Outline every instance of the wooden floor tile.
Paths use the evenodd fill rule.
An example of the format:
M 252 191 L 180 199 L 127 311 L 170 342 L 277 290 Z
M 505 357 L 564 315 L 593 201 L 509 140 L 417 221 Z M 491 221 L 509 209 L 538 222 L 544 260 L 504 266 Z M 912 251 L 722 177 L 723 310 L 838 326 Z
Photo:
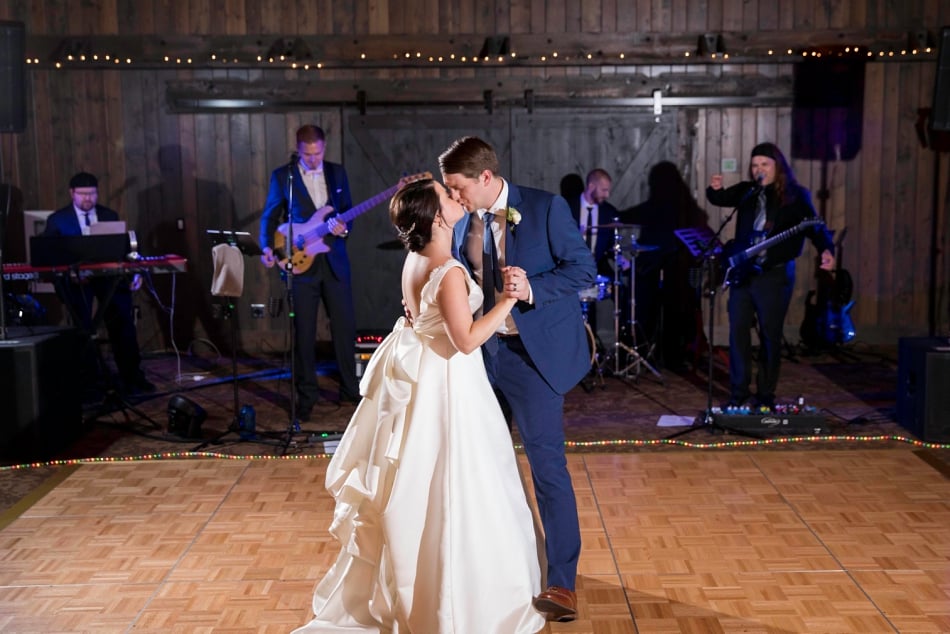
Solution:
M 569 454 L 568 462 L 577 496 L 583 543 L 577 582 L 578 618 L 572 623 L 548 623 L 545 633 L 633 634 L 687 632 L 785 633 L 950 632 L 950 479 L 907 449 L 802 452 L 798 451 L 686 450 L 615 454 Z M 334 503 L 324 489 L 327 457 L 299 459 L 175 460 L 84 464 L 0 532 L 0 631 L 286 632 L 308 621 L 314 585 L 336 558 L 339 546 L 328 533 Z M 534 502 L 526 457 L 518 455 L 525 487 Z

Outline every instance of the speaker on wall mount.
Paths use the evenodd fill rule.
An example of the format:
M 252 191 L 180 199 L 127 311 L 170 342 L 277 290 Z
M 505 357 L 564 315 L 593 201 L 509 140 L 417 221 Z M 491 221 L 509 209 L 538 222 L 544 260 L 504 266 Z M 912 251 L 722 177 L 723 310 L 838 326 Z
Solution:
M 931 129 L 935 131 L 950 131 L 950 27 L 942 27 L 939 43 L 939 55 L 935 78 L 935 85 L 931 116 Z
M 866 62 L 859 59 L 823 58 L 796 63 L 794 67 L 794 83 L 792 141 L 792 158 L 808 160 L 852 160 L 858 153 L 862 145 L 863 106 Z
M 22 132 L 26 126 L 26 110 L 24 80 L 25 72 L 25 30 L 23 22 L 0 21 L 0 132 Z

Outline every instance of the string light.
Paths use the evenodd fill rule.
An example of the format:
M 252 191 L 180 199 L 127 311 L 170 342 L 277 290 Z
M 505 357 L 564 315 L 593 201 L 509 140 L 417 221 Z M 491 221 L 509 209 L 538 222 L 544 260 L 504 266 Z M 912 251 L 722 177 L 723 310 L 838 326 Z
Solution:
M 867 47 L 851 45 L 839 47 L 834 45 L 824 48 L 785 49 L 788 56 L 798 55 L 800 59 L 818 59 L 861 54 L 871 58 L 888 60 L 934 52 L 932 47 L 918 46 L 912 40 L 909 47 L 896 46 L 891 50 L 883 48 L 873 51 Z M 437 55 L 403 49 L 390 53 L 389 59 L 396 64 L 411 64 L 413 60 L 423 64 L 445 63 L 466 64 L 470 63 L 503 64 L 507 61 L 519 59 L 517 52 L 497 52 L 470 54 L 453 53 Z M 622 63 L 638 63 L 637 52 L 630 53 L 626 51 L 600 52 L 576 51 L 574 54 L 550 49 L 549 51 L 520 58 L 530 64 L 544 65 L 552 61 L 562 65 L 611 64 L 611 58 Z M 216 51 L 207 53 L 200 63 L 209 67 L 230 62 L 252 65 L 255 58 L 258 64 L 282 65 L 294 69 L 316 67 L 309 55 L 304 56 L 273 50 L 241 62 L 236 56 L 232 59 Z M 50 60 L 58 68 L 67 67 L 75 61 L 120 64 L 123 59 L 126 66 L 149 65 L 157 60 L 137 60 L 112 54 L 86 53 L 84 49 L 73 46 L 63 51 L 61 59 Z M 733 55 L 723 50 L 707 50 L 701 48 L 684 50 L 681 58 L 690 62 L 694 59 L 716 62 L 731 60 Z M 773 48 L 754 50 L 745 49 L 740 57 L 750 63 L 779 55 L 781 51 Z M 167 64 L 195 64 L 192 58 L 176 58 L 165 55 L 158 59 Z M 346 60 L 340 59 L 330 62 L 333 67 L 346 66 Z M 368 61 L 369 55 L 365 51 L 357 53 L 359 60 Z M 40 65 L 39 58 L 26 58 L 26 63 Z M 323 63 L 316 68 L 327 66 Z
M 875 435 L 869 436 L 847 435 L 826 435 L 822 436 L 792 436 L 763 439 L 735 440 L 705 443 L 666 438 L 645 440 L 641 439 L 623 439 L 592 441 L 565 441 L 565 447 L 570 449 L 674 446 L 693 449 L 728 449 L 744 447 L 762 447 L 846 442 L 859 443 L 877 443 L 896 442 L 910 445 L 916 448 L 943 450 L 950 450 L 950 443 L 933 443 L 898 435 Z M 332 454 L 325 453 L 277 456 L 273 455 L 248 455 L 185 451 L 181 452 L 162 452 L 135 456 L 64 459 L 0 466 L 0 472 L 67 466 L 76 466 L 94 464 L 127 463 L 168 460 L 197 459 L 216 459 L 237 461 L 304 460 L 331 458 Z M 523 450 L 523 445 L 516 444 L 514 448 Z

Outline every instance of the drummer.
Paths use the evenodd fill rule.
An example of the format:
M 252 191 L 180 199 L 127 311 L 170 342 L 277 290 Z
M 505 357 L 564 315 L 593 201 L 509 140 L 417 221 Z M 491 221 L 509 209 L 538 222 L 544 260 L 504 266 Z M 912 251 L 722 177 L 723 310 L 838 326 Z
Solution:
M 584 189 L 581 193 L 567 198 L 575 220 L 593 255 L 597 264 L 599 283 L 608 287 L 614 280 L 615 253 L 613 249 L 614 241 L 614 229 L 607 225 L 622 223 L 621 213 L 607 201 L 610 195 L 612 186 L 612 178 L 606 170 L 597 167 L 588 173 Z M 588 320 L 593 332 L 597 333 L 597 322 L 596 305 L 591 305 L 588 309 Z M 619 261 L 622 271 L 629 271 L 630 263 L 621 252 Z M 606 310 L 602 318 L 605 326 L 612 317 Z M 597 299 L 603 299 L 604 292 Z
M 612 181 L 609 173 L 599 167 L 590 171 L 587 176 L 584 190 L 579 195 L 568 199 L 574 218 L 577 222 L 580 230 L 597 262 L 598 274 L 613 278 L 613 232 L 609 229 L 601 229 L 598 225 L 611 223 L 618 220 L 619 211 L 607 201 L 611 193 Z

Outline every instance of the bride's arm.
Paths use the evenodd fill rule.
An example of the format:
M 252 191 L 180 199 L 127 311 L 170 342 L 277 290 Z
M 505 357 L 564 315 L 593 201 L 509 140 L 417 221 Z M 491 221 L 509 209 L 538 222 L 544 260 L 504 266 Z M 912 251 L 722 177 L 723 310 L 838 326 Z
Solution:
M 503 322 L 517 300 L 513 298 L 505 298 L 494 306 L 490 311 L 477 320 L 473 320 L 468 301 L 468 290 L 463 269 L 454 267 L 445 273 L 438 291 L 438 299 L 448 336 L 453 345 L 460 351 L 467 354 L 475 350 L 491 337 Z

